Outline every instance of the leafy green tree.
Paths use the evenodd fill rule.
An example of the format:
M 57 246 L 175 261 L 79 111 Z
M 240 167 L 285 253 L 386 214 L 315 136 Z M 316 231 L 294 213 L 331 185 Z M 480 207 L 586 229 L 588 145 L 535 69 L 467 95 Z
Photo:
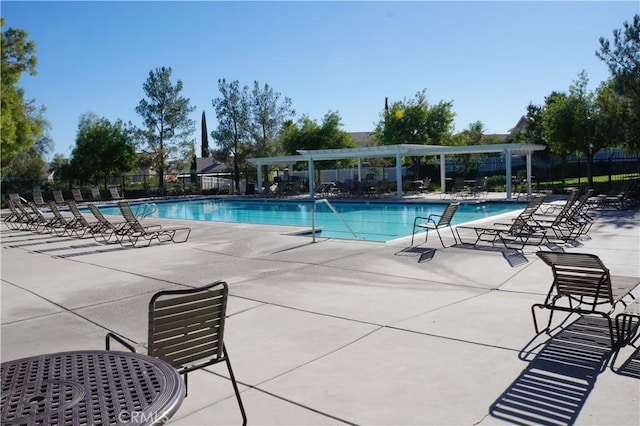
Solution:
M 45 158 L 53 149 L 53 142 L 48 133 L 51 125 L 40 115 L 33 117 L 33 122 L 45 130 L 43 135 L 39 136 L 32 145 L 13 154 L 7 161 L 2 164 L 2 176 L 9 177 L 19 178 L 27 185 L 40 185 L 48 172 Z
M 281 135 L 281 141 L 286 154 L 292 155 L 296 155 L 298 150 L 340 149 L 345 148 L 355 148 L 356 144 L 348 133 L 348 132 L 341 130 L 342 124 L 342 120 L 338 112 L 329 111 L 323 118 L 322 124 L 319 124 L 305 115 L 300 118 L 296 125 L 291 121 L 286 122 Z M 317 164 L 315 168 L 318 178 L 322 169 L 326 169 L 343 167 L 350 164 L 350 160 L 328 160 Z
M 543 143 L 543 133 L 542 118 L 543 106 L 530 102 L 526 109 L 527 111 L 525 116 L 526 120 L 526 124 L 524 128 L 515 130 L 507 137 L 507 142 L 512 143 Z
M 181 145 L 179 158 L 175 161 L 175 165 L 178 170 L 183 170 L 187 168 L 191 170 L 197 170 L 196 157 L 196 141 L 192 138 Z M 197 181 L 197 174 L 195 175 L 191 171 L 191 182 Z
M 40 139 L 46 137 L 47 121 L 43 118 L 44 108 L 38 108 L 33 100 L 24 100 L 24 90 L 18 85 L 22 74 L 26 72 L 30 75 L 35 76 L 36 72 L 37 59 L 35 55 L 35 43 L 27 39 L 28 35 L 25 30 L 10 28 L 0 34 L 0 67 L 2 71 L 0 82 L 0 156 L 3 167 L 10 165 L 12 160 L 21 161 L 26 157 L 24 153 L 16 158 L 17 154 L 26 149 L 28 155 L 37 152 L 29 149 Z M 0 27 L 4 27 L 5 22 L 4 18 L 0 18 Z M 13 174 L 18 170 L 14 169 Z
M 484 134 L 485 130 L 484 124 L 480 121 L 477 121 L 469 124 L 468 128 L 454 135 L 449 138 L 449 144 L 455 146 L 478 145 L 482 145 L 485 138 Z M 461 155 L 454 155 L 448 156 L 454 161 L 454 166 L 458 172 L 467 175 L 480 164 L 482 157 L 478 154 L 465 154 Z
M 251 93 L 250 110 L 251 118 L 250 131 L 254 146 L 253 149 L 253 154 L 258 157 L 266 157 L 278 155 L 282 153 L 282 147 L 278 137 L 284 123 L 295 115 L 295 111 L 292 107 L 291 99 L 287 97 L 282 97 L 281 93 L 276 92 L 266 83 L 262 88 L 257 81 L 254 81 L 253 89 Z M 268 175 L 268 166 L 265 166 L 264 175 Z
M 524 129 L 515 131 L 508 139 L 508 142 L 519 143 L 529 143 L 546 145 L 545 150 L 537 152 L 537 156 L 545 160 L 550 171 L 553 159 L 554 158 L 549 148 L 545 134 L 545 129 L 543 120 L 546 107 L 549 105 L 558 94 L 558 92 L 552 92 L 552 94 L 546 97 L 544 106 L 531 103 L 527 106 L 526 118 L 527 122 Z M 562 166 L 563 172 L 566 162 L 566 155 L 561 155 L 562 161 Z
M 10 177 L 17 177 L 28 186 L 40 185 L 46 176 L 47 170 L 47 165 L 45 160 L 38 152 L 34 144 L 30 147 L 22 150 L 13 155 L 10 164 L 3 167 L 3 178 Z
M 179 79 L 174 85 L 171 81 L 172 68 L 168 67 L 163 67 L 150 71 L 143 88 L 147 99 L 142 99 L 136 108 L 136 112 L 142 117 L 145 126 L 144 135 L 148 148 L 148 153 L 153 160 L 152 167 L 158 174 L 160 188 L 164 191 L 165 183 L 165 174 L 169 167 L 169 160 L 173 159 L 178 152 L 180 146 L 191 143 L 189 138 L 195 130 L 195 121 L 189 118 L 189 114 L 194 111 L 195 107 L 191 107 L 189 98 L 179 95 L 183 88 L 183 83 Z
M 614 82 L 613 88 L 619 97 L 613 100 L 620 103 L 624 110 L 625 119 L 623 124 L 625 133 L 625 144 L 628 149 L 634 152 L 640 152 L 640 15 L 635 15 L 631 23 L 625 21 L 622 29 L 614 29 L 613 34 L 613 43 L 603 37 L 599 38 L 600 50 L 595 54 L 608 65 Z
M 131 170 L 134 166 L 136 158 L 135 145 L 133 141 L 132 130 L 128 128 L 118 119 L 114 124 L 105 118 L 101 118 L 93 113 L 86 113 L 80 117 L 76 139 L 76 144 L 73 150 L 70 164 L 75 178 L 85 182 L 103 176 L 109 176 L 122 174 Z
M 596 89 L 594 103 L 594 112 L 595 127 L 593 148 L 596 149 L 604 148 L 621 145 L 626 138 L 625 127 L 628 117 L 628 112 L 623 103 L 619 102 L 618 96 L 615 90 L 615 83 L 611 80 L 600 83 L 602 84 Z
M 456 115 L 452 110 L 452 101 L 441 101 L 434 105 L 428 105 L 425 88 L 412 99 L 394 102 L 390 108 L 383 111 L 375 132 L 377 140 L 384 145 L 401 144 L 405 143 L 409 144 L 440 145 L 447 141 L 453 130 L 453 121 Z
M 547 145 L 547 151 L 551 159 L 551 154 L 559 155 L 561 160 L 562 180 L 564 181 L 566 169 L 567 158 L 571 151 L 570 147 L 564 142 L 570 138 L 571 128 L 571 119 L 568 113 L 569 109 L 564 106 L 567 104 L 567 94 L 563 92 L 554 91 L 545 98 L 545 104 L 541 113 L 543 143 Z
M 438 145 L 446 145 L 450 139 L 453 129 L 455 114 L 452 110 L 453 101 L 441 101 L 431 106 L 427 101 L 426 88 L 415 95 L 412 99 L 394 102 L 391 107 L 384 110 L 374 132 L 377 142 L 382 145 L 405 144 Z M 413 157 L 412 161 L 417 170 L 423 157 Z
M 249 100 L 248 86 L 241 88 L 237 80 L 229 83 L 224 79 L 218 79 L 218 88 L 222 96 L 211 101 L 218 121 L 218 128 L 210 133 L 219 147 L 214 152 L 214 156 L 221 161 L 226 162 L 231 161 L 233 166 L 235 190 L 239 191 L 240 173 L 240 167 L 244 165 L 247 157 L 252 153 Z
M 554 94 L 550 100 L 543 114 L 543 121 L 545 138 L 552 152 L 562 155 L 572 152 L 579 152 L 587 159 L 587 177 L 589 186 L 593 187 L 593 156 L 601 149 L 608 147 L 615 146 L 621 142 L 622 135 L 620 129 L 622 118 L 619 108 L 612 97 L 613 93 L 609 84 L 604 83 L 594 92 L 587 92 L 587 86 L 588 80 L 585 72 L 581 72 L 575 82 L 570 86 L 568 94 Z
M 72 170 L 69 159 L 62 154 L 56 153 L 50 163 L 50 169 L 53 170 L 57 179 L 68 180 L 70 185 L 73 178 Z

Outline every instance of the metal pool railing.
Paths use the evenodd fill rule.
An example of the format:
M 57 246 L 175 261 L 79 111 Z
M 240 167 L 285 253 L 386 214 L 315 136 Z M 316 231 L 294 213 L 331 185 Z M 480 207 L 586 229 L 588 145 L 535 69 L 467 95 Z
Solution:
M 138 206 L 135 213 L 136 218 L 140 220 L 145 218 L 151 215 L 157 211 L 157 207 L 155 203 L 146 203 L 138 205 Z
M 315 213 L 315 209 L 317 204 L 321 203 L 326 205 L 347 228 L 357 240 L 358 236 L 330 202 L 326 199 L 317 199 L 312 203 L 311 214 L 312 236 L 312 241 L 316 243 Z

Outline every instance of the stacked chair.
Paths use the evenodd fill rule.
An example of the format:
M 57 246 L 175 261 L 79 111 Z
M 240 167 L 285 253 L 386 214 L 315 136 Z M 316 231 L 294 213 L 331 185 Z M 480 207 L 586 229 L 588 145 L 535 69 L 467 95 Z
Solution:
M 64 213 L 60 208 L 60 204 L 53 200 L 47 201 L 48 209 L 43 210 L 34 202 L 25 200 L 17 195 L 9 198 L 8 203 L 10 214 L 4 217 L 3 221 L 9 229 L 27 231 L 42 234 L 48 234 L 58 237 L 85 238 L 92 237 L 98 242 L 108 244 L 117 243 L 124 247 L 143 247 L 148 246 L 154 241 L 180 243 L 188 241 L 191 228 L 186 226 L 167 227 L 157 224 L 150 224 L 140 220 L 135 216 L 128 201 L 122 200 L 118 203 L 123 220 L 115 222 L 107 219 L 95 205 L 89 203 L 88 207 L 95 219 L 90 221 L 82 213 L 74 200 L 65 201 L 66 207 Z M 65 214 L 67 207 L 71 215 Z
M 533 198 L 522 212 L 508 223 L 495 223 L 491 225 L 464 225 L 456 227 L 459 243 L 475 246 L 481 243 L 488 243 L 492 245 L 502 243 L 505 248 L 522 249 L 526 246 L 540 246 L 544 244 L 570 244 L 577 240 L 585 238 L 593 223 L 593 218 L 588 214 L 589 206 L 588 201 L 592 196 L 592 190 L 588 190 L 580 198 L 576 189 L 569 196 L 564 204 L 546 203 L 546 197 L 542 196 Z M 476 240 L 470 241 L 469 234 L 473 235 Z M 462 239 L 465 234 L 466 240 Z
M 545 231 L 550 231 L 553 235 L 553 239 L 560 241 L 576 240 L 588 232 L 593 222 L 592 217 L 588 215 L 588 207 L 587 200 L 593 195 L 593 190 L 587 190 L 580 199 L 569 199 L 557 214 L 542 214 L 538 215 L 534 214 L 530 221 L 530 226 L 534 229 Z
M 495 223 L 491 225 L 465 225 L 456 227 L 456 232 L 458 236 L 458 240 L 463 244 L 470 244 L 474 247 L 483 242 L 493 245 L 499 241 L 507 248 L 513 248 L 514 245 L 521 249 L 526 245 L 532 244 L 539 245 L 546 239 L 546 232 L 533 229 L 530 224 L 530 220 L 543 204 L 545 197 L 541 196 L 531 200 L 522 212 L 509 223 Z M 475 238 L 474 242 L 464 241 L 460 231 L 464 234 L 472 234 Z
M 640 204 L 640 177 L 627 182 L 619 192 L 612 194 L 599 194 L 591 200 L 596 208 L 610 209 L 611 208 L 620 210 L 634 208 Z

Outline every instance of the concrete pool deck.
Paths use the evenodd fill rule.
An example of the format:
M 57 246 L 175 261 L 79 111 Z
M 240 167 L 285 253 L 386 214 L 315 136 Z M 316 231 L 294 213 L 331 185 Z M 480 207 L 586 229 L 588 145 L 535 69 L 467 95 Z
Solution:
M 111 330 L 140 343 L 146 339 L 147 304 L 152 294 L 160 290 L 202 285 L 218 279 L 225 280 L 230 288 L 226 343 L 250 424 L 267 425 L 394 424 L 485 425 L 492 424 L 640 424 L 640 355 L 629 346 L 614 354 L 608 346 L 606 330 L 596 320 L 581 318 L 560 323 L 552 339 L 534 334 L 529 306 L 544 299 L 551 281 L 551 271 L 535 255 L 536 247 L 528 247 L 521 253 L 494 248 L 441 247 L 436 237 L 417 250 L 406 251 L 410 237 L 384 244 L 358 241 L 312 239 L 289 234 L 298 228 L 153 219 L 154 223 L 187 224 L 193 228 L 188 243 L 168 243 L 137 249 L 106 246 L 89 239 L 77 240 L 1 229 L 1 360 L 8 360 L 47 352 L 104 348 L 104 334 Z M 556 249 L 597 254 L 615 275 L 640 276 L 640 208 L 626 211 L 594 211 L 596 220 L 586 241 Z M 189 394 L 172 420 L 172 425 L 240 424 L 240 416 L 224 364 L 189 374 Z M 445 244 L 454 242 L 445 229 Z M 592 340 L 575 339 L 590 333 Z

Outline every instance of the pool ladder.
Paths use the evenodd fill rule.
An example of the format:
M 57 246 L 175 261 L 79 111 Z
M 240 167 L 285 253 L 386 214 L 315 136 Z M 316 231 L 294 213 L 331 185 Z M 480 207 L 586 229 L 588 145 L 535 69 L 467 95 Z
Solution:
M 141 220 L 151 215 L 157 211 L 157 207 L 155 203 L 146 203 L 138 206 L 136 210 L 135 216 L 140 220 Z
M 338 218 L 347 228 L 351 232 L 355 238 L 358 238 L 357 234 L 353 230 L 346 221 L 342 217 L 331 203 L 327 199 L 323 198 L 321 199 L 315 199 L 312 205 L 311 214 L 312 236 L 312 241 L 316 243 L 315 213 L 315 209 L 317 204 L 321 203 L 326 205 Z

